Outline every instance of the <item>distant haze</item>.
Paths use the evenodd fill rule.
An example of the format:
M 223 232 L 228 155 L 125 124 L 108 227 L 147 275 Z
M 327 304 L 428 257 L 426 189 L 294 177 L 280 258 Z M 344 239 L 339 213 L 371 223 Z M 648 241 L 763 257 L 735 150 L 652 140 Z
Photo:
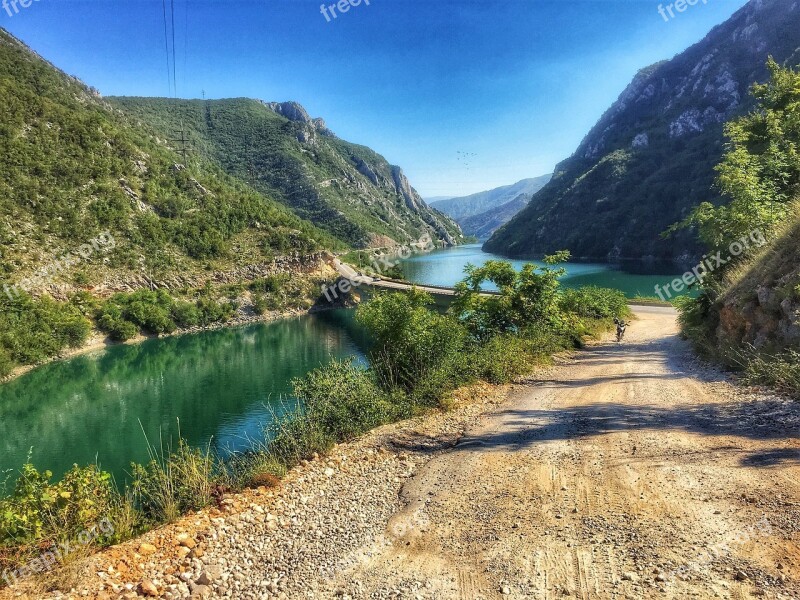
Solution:
M 431 198 L 425 199 L 431 206 L 457 220 L 476 215 L 500 206 L 515 199 L 521 195 L 533 195 L 543 187 L 551 179 L 552 175 L 548 174 L 536 177 L 524 179 L 515 183 L 461 197 L 453 197 L 442 199 Z

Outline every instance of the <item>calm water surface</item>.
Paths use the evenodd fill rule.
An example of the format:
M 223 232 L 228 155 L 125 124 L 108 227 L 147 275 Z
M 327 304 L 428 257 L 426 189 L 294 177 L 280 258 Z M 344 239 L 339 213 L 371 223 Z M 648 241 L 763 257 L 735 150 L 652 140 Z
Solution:
M 510 260 L 499 256 L 483 252 L 480 244 L 471 244 L 450 249 L 438 250 L 427 254 L 415 256 L 403 262 L 403 269 L 407 279 L 413 282 L 444 286 L 451 286 L 464 278 L 464 267 L 470 263 L 479 266 L 491 259 Z M 652 267 L 649 274 L 643 274 L 619 270 L 607 264 L 570 263 L 566 265 L 567 273 L 562 280 L 562 284 L 568 287 L 578 287 L 590 285 L 620 289 L 630 298 L 637 296 L 655 296 L 654 286 L 659 283 L 662 287 L 677 276 L 672 270 L 659 269 Z M 544 267 L 544 263 L 533 261 L 509 260 L 518 269 L 530 261 Z M 644 270 L 640 264 L 638 270 Z
M 96 462 L 122 482 L 131 461 L 145 462 L 148 456 L 145 432 L 151 443 L 175 441 L 178 431 L 192 444 L 200 447 L 210 443 L 223 450 L 246 448 L 249 437 L 259 438 L 264 424 L 292 405 L 291 380 L 335 358 L 354 356 L 363 362 L 366 338 L 354 323 L 352 311 L 337 310 L 278 322 L 147 341 L 141 344 L 118 346 L 39 368 L 0 387 L 0 470 L 20 468 L 32 448 L 32 461 L 39 469 L 50 469 L 58 477 L 74 463 L 84 465 Z

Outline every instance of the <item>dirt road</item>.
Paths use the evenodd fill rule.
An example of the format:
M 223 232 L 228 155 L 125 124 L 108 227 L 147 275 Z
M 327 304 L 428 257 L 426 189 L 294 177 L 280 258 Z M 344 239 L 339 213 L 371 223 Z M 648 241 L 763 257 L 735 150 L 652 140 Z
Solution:
M 330 588 L 342 595 L 363 598 L 654 598 L 800 598 L 800 434 L 797 404 L 767 396 L 753 396 L 731 386 L 712 370 L 701 367 L 678 337 L 674 314 L 667 309 L 641 308 L 624 344 L 601 343 L 517 389 L 501 410 L 487 416 L 452 448 L 430 459 L 402 489 L 407 506 L 390 520 L 384 538 L 359 552 L 356 565 L 340 573 Z

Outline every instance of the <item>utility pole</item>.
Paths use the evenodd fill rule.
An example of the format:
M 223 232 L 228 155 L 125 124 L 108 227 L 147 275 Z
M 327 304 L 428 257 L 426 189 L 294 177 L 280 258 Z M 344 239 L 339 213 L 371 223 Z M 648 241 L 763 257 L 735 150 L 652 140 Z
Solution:
M 186 138 L 184 126 L 182 121 L 180 132 L 175 132 L 180 134 L 180 138 L 172 138 L 170 141 L 182 144 L 181 145 L 180 149 L 176 150 L 183 158 L 183 164 L 186 165 L 187 161 L 187 156 L 188 150 L 186 145 L 189 140 Z

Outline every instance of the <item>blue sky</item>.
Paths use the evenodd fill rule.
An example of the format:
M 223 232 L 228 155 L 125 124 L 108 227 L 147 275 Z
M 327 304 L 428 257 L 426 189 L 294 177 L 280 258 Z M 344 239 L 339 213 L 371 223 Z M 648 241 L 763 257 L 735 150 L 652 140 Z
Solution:
M 586 133 L 641 67 L 677 54 L 745 4 L 745 0 L 703 0 L 667 22 L 658 14 L 658 0 L 369 0 L 328 22 L 320 11 L 320 0 L 175 0 L 177 94 L 182 97 L 241 97 L 298 101 L 346 140 L 368 145 L 402 168 L 423 196 L 462 195 L 550 172 L 556 163 L 570 155 Z M 0 23 L 60 68 L 109 95 L 169 96 L 162 0 L 37 0 L 11 17 L 0 10 Z

